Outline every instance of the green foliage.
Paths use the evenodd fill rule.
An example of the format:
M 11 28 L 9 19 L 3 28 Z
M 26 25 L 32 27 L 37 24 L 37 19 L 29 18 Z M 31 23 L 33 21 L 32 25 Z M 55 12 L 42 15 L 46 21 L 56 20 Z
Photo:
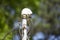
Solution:
M 5 34 L 13 27 L 13 21 L 17 18 L 15 17 L 20 16 L 21 12 L 22 9 L 26 7 L 31 8 L 32 11 L 36 12 L 36 14 L 39 7 L 39 0 L 0 0 L 0 39 L 2 39 Z M 15 10 L 15 14 L 12 16 L 10 11 L 13 10 L 11 9 Z M 9 38 L 7 38 L 11 36 L 8 36 L 6 39 L 7 40 L 9 40 Z M 37 11 L 35 11 L 35 10 L 36 10 Z

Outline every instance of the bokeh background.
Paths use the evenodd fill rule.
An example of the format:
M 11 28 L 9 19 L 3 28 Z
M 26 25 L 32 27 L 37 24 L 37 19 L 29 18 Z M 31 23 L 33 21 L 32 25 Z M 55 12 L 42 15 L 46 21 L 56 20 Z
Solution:
M 16 20 L 17 17 L 21 17 L 21 10 L 24 8 L 30 8 L 32 10 L 33 14 L 32 16 L 33 18 L 32 17 L 33 23 L 33 30 L 31 36 L 32 34 L 31 39 L 33 39 L 34 35 L 38 32 L 43 32 L 48 40 L 48 35 L 52 34 L 53 36 L 54 34 L 56 39 L 59 35 L 60 37 L 60 0 L 0 0 L 0 40 L 4 37 L 5 34 L 13 28 L 14 20 Z M 12 40 L 12 37 L 13 33 L 10 33 L 6 38 L 5 40 Z

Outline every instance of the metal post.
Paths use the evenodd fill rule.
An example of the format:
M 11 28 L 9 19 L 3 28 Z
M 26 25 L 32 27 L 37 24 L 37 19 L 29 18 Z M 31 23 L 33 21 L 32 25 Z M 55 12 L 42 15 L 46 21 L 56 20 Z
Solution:
M 24 16 L 23 14 L 22 25 L 22 29 L 23 27 L 22 34 L 22 40 L 27 40 L 27 19 L 23 17 L 27 16 L 26 15 Z
M 32 14 L 32 13 L 30 9 L 26 8 L 25 7 L 22 11 L 22 15 L 21 13 L 22 17 L 22 30 L 23 28 L 22 33 L 22 40 L 28 40 L 28 37 L 27 32 L 28 34 L 27 25 L 27 17 L 30 17 L 28 16 Z

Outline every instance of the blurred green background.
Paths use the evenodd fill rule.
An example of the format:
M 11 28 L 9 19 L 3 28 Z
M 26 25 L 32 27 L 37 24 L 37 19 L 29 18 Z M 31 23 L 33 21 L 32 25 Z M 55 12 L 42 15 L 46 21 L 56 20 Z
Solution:
M 21 10 L 26 7 L 26 8 L 30 8 L 32 10 L 33 14 L 37 15 L 37 16 L 36 15 L 34 19 L 35 21 L 33 22 L 36 22 L 37 17 L 39 19 L 40 18 L 42 18 L 42 21 L 40 22 L 35 26 L 33 24 L 35 30 L 36 28 L 36 31 L 33 30 L 33 34 L 37 32 L 38 31 L 42 31 L 46 33 L 50 32 L 54 32 L 55 34 L 59 34 L 60 32 L 59 33 L 60 27 L 60 7 L 59 3 L 60 5 L 60 0 L 0 0 L 0 40 L 2 39 L 7 32 L 13 28 L 13 24 L 15 19 L 19 16 L 21 17 Z M 6 37 L 6 40 L 11 40 L 12 38 L 12 33 Z

